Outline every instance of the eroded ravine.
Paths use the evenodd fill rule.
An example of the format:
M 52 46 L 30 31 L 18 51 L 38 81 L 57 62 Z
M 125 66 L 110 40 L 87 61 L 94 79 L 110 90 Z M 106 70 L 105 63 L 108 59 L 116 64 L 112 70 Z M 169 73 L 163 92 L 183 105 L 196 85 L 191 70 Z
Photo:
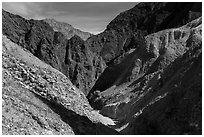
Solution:
M 158 70 L 153 70 L 156 71 L 152 73 L 151 67 L 144 76 L 139 79 L 134 80 L 128 84 L 122 86 L 120 85 L 112 87 L 101 93 L 101 95 L 105 97 L 104 100 L 108 100 L 112 99 L 112 102 L 105 101 L 108 103 L 101 109 L 99 113 L 117 120 L 117 125 L 112 127 L 123 134 L 132 134 L 133 130 L 129 127 L 134 127 L 134 122 L 131 121 L 137 121 L 137 119 L 142 119 L 143 115 L 149 115 L 147 110 L 151 109 L 154 113 L 158 108 L 158 111 L 163 111 L 165 104 L 167 108 L 171 106 L 174 101 L 178 102 L 184 99 L 185 95 L 193 91 L 188 91 L 188 87 L 183 87 L 181 83 L 185 83 L 185 77 L 191 77 L 197 79 L 190 86 L 194 86 L 198 85 L 201 86 L 201 81 L 198 80 L 201 78 L 201 68 L 199 63 L 198 67 L 196 63 L 201 61 L 200 55 L 201 57 L 202 31 L 202 22 L 200 17 L 184 26 L 174 29 L 162 31 L 151 35 L 146 38 L 148 40 L 156 41 L 159 43 L 156 38 L 167 36 L 169 37 L 168 33 L 182 31 L 180 36 L 171 35 L 167 43 L 165 43 L 167 49 L 170 49 L 169 54 L 162 55 L 164 59 L 160 61 L 157 65 L 166 64 L 159 67 L 154 63 L 153 64 L 154 69 L 158 68 Z M 201 122 L 198 127 L 191 127 L 191 123 L 188 123 L 189 128 L 193 128 L 188 131 L 185 127 L 182 131 L 176 130 L 174 134 L 185 132 L 191 134 L 195 134 L 200 132 Z M 151 131 L 145 133 L 145 132 L 134 129 L 134 133 L 144 134 L 148 133 L 149 134 L 153 133 L 158 134 L 168 134 L 170 131 L 155 131 L 158 129 L 151 129 Z M 157 107 L 154 111 L 152 106 L 157 106 L 158 102 L 165 102 L 161 108 Z M 172 114 L 171 118 L 176 117 L 182 112 Z M 199 88 L 194 91 L 197 95 L 201 94 Z M 185 107 L 180 104 L 176 103 L 174 107 Z M 192 97 L 192 100 L 200 100 L 198 96 L 196 98 Z M 172 96 L 176 96 L 178 93 L 178 97 L 176 99 L 172 99 Z M 192 116 L 194 112 L 186 112 L 191 114 Z M 171 47 L 174 48 L 175 51 L 172 51 Z M 117 99 L 112 97 L 117 95 Z M 120 99 L 120 96 L 126 96 Z M 147 126 L 145 124 L 146 128 L 152 128 Z M 133 94 L 133 98 L 129 96 Z M 157 126 L 154 128 L 162 128 Z M 198 74 L 198 77 L 193 76 Z M 199 102 L 194 102 L 194 105 Z M 155 62 L 160 58 L 158 57 Z M 148 41 L 150 43 L 154 42 Z M 149 119 L 148 117 L 144 119 Z M 180 63 L 180 66 L 177 64 Z M 194 70 L 195 72 L 190 71 Z M 191 97 L 188 98 L 191 100 Z M 184 91 L 186 88 L 186 92 Z M 158 120 L 154 120 L 155 122 Z M 135 125 L 139 126 L 138 124 Z

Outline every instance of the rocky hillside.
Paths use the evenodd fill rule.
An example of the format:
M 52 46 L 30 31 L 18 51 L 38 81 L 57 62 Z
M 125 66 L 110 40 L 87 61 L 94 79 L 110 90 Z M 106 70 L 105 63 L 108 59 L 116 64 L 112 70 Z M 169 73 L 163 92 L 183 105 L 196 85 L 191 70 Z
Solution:
M 46 63 L 57 69 L 65 74 L 71 81 L 73 83 L 79 88 L 86 94 L 90 89 L 93 85 L 98 77 L 103 71 L 106 66 L 104 62 L 100 56 L 90 51 L 89 47 L 85 45 L 83 40 L 78 36 L 74 35 L 71 39 L 67 40 L 66 36 L 59 32 L 54 31 L 52 27 L 44 21 L 40 20 L 27 20 L 17 15 L 12 14 L 3 10 L 2 11 L 2 28 L 3 34 L 7 36 L 11 41 L 19 45 L 28 50 L 34 55 Z
M 38 59 L 29 52 L 11 41 L 5 36 L 2 37 L 2 51 L 3 55 L 2 70 L 3 81 L 2 86 L 2 130 L 3 134 L 23 134 L 21 135 L 30 134 L 34 135 L 45 134 L 115 134 L 119 133 L 105 125 L 114 125 L 114 122 L 110 119 L 99 114 L 91 108 L 84 94 L 74 86 L 72 84 L 67 77 L 57 70 Z
M 202 3 L 172 3 L 149 3 L 140 3 L 131 9 L 121 13 L 109 23 L 105 31 L 97 35 L 92 35 L 85 41 L 84 35 L 79 36 L 75 31 L 69 32 L 72 27 L 68 24 L 58 22 L 54 20 L 27 20 L 17 15 L 2 10 L 2 23 L 3 41 L 2 48 L 3 55 L 2 72 L 3 76 L 2 93 L 3 102 L 2 113 L 2 125 L 3 134 L 162 134 L 166 135 L 173 134 L 202 134 Z
M 171 64 L 174 60 L 184 54 L 189 48 L 187 45 L 187 42 L 190 37 L 192 29 L 196 27 L 201 24 L 202 20 L 200 18 L 180 28 L 173 29 L 169 29 L 155 33 L 149 35 L 144 38 L 146 39 L 140 39 L 140 42 L 134 43 L 132 47 L 136 47 L 131 49 L 114 60 L 111 65 L 105 69 L 103 73 L 92 88 L 88 97 L 90 99 L 92 95 L 91 94 L 96 91 L 106 92 L 108 93 L 110 92 L 106 90 L 110 90 L 114 89 L 114 86 L 124 85 L 127 83 L 134 81 L 140 81 L 147 75 L 159 70 L 163 71 L 167 66 Z M 111 77 L 109 77 L 110 75 L 111 73 Z M 114 95 L 109 95 L 112 96 Z
M 91 36 L 91 34 L 87 32 L 84 32 L 80 30 L 75 28 L 71 25 L 67 23 L 61 22 L 59 22 L 53 19 L 45 19 L 42 21 L 44 21 L 50 25 L 53 29 L 55 31 L 60 32 L 68 39 L 69 39 L 75 35 L 79 36 L 81 39 L 86 40 Z
M 179 28 L 169 29 L 145 36 L 146 41 L 136 46 L 138 47 L 127 52 L 122 56 L 114 60 L 113 64 L 108 67 L 101 76 L 96 83 L 88 96 L 90 103 L 97 109 L 101 109 L 100 113 L 107 116 L 118 120 L 117 126 L 114 126 L 114 128 L 124 134 L 201 134 L 202 124 L 202 97 L 201 99 L 202 91 L 202 18 L 199 18 Z
M 191 2 L 186 3 L 182 2 L 183 3 L 178 3 L 168 2 L 170 3 L 161 2 L 153 3 L 149 2 L 143 3 L 141 2 L 131 9 L 121 13 L 114 19 L 111 21 L 104 32 L 98 35 L 92 37 L 87 40 L 92 50 L 93 51 L 101 55 L 108 65 L 115 58 L 120 55 L 124 52 L 131 48 L 132 43 L 134 43 L 135 39 L 140 39 L 141 35 L 147 35 L 161 30 L 170 28 L 177 27 L 184 25 L 188 22 L 202 15 L 202 3 L 189 3 Z

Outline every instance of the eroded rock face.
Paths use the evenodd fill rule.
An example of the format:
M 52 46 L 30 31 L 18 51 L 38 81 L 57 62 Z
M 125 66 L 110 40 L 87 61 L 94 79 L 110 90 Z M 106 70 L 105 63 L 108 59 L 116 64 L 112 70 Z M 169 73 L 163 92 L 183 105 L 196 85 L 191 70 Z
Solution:
M 112 120 L 99 114 L 91 108 L 84 94 L 73 85 L 65 75 L 43 62 L 21 47 L 12 42 L 4 35 L 2 39 L 3 61 L 2 64 L 3 68 L 2 72 L 3 76 L 2 93 L 2 130 L 3 134 L 118 134 L 117 132 L 105 125 L 113 125 L 114 123 Z
M 84 32 L 80 30 L 75 28 L 71 25 L 66 23 L 55 21 L 57 20 L 51 19 L 45 19 L 42 21 L 44 21 L 50 25 L 54 30 L 55 31 L 60 32 L 68 39 L 69 39 L 75 35 L 79 36 L 81 39 L 86 40 L 91 36 L 91 34 L 87 32 Z
M 113 64 L 106 69 L 96 83 L 88 97 L 90 102 L 94 108 L 101 109 L 100 113 L 104 115 L 118 120 L 118 122 L 114 128 L 124 134 L 201 134 L 201 115 L 202 109 L 201 111 L 202 73 L 201 69 L 202 63 L 202 18 L 199 18 L 179 28 L 171 29 L 158 32 L 145 37 L 146 41 L 143 45 L 139 45 L 135 50 L 131 50 L 122 56 L 119 61 L 115 60 Z M 94 93 L 95 91 L 100 91 L 96 96 Z M 116 77 L 106 77 L 111 74 Z M 107 85 L 107 79 L 111 84 Z M 186 109 L 187 105 L 190 108 Z M 103 80 L 107 78 L 106 81 Z
M 55 32 L 51 26 L 42 20 L 27 20 L 17 15 L 14 15 L 3 10 L 2 9 L 3 16 L 2 14 L 3 28 L 3 34 L 7 36 L 10 40 L 19 45 L 27 49 L 34 55 L 43 61 L 62 72 L 79 88 L 86 94 L 90 89 L 93 85 L 98 77 L 102 73 L 106 66 L 103 60 L 98 54 L 92 53 L 88 47 L 80 37 L 75 35 L 72 39 L 67 40 L 66 36 L 65 36 L 60 32 Z
M 141 2 L 131 9 L 121 13 L 114 19 L 111 21 L 104 32 L 98 35 L 90 37 L 87 41 L 91 47 L 92 51 L 96 52 L 102 56 L 104 60 L 108 63 L 116 57 L 128 49 L 133 45 L 130 43 L 134 42 L 134 39 L 140 39 L 140 34 L 145 36 L 152 33 L 157 32 L 161 30 L 175 27 L 179 27 L 198 17 L 202 14 L 201 10 L 203 5 L 200 3 L 175 3 L 171 2 L 167 3 L 161 2 L 154 3 L 148 2 Z M 135 37 L 135 33 L 136 33 L 138 37 Z
M 120 132 L 127 134 L 131 133 L 136 134 L 202 134 L 202 86 L 202 42 L 200 32 L 196 34 L 192 34 L 193 37 L 197 37 L 192 40 L 187 41 L 187 45 L 188 44 L 192 45 L 188 51 L 180 58 L 177 58 L 164 72 L 162 76 L 164 84 L 160 89 L 155 91 L 154 90 L 155 94 L 150 90 L 149 96 L 154 96 L 148 99 L 148 95 L 136 103 L 138 104 L 134 106 L 135 110 L 134 118 L 131 119 L 129 125 Z M 152 101 L 146 101 L 151 100 Z
M 97 90 L 103 92 L 100 97 L 106 105 L 110 103 L 110 102 L 114 103 L 119 96 L 120 92 L 125 92 L 124 94 L 131 91 L 133 87 L 138 90 L 144 86 L 143 84 L 139 85 L 138 86 L 137 82 L 141 82 L 142 79 L 146 79 L 146 76 L 157 71 L 162 71 L 169 65 L 177 58 L 184 54 L 189 48 L 188 42 L 191 38 L 192 29 L 200 25 L 201 23 L 201 18 L 200 18 L 182 27 L 175 29 L 171 29 L 158 32 L 147 36 L 135 45 L 136 48 L 130 50 L 121 56 L 115 59 L 109 67 L 107 67 L 89 93 L 88 97 L 90 101 L 94 108 L 101 109 L 104 104 L 97 108 L 97 103 L 93 103 L 97 100 L 94 96 L 93 92 Z M 127 88 L 127 84 L 129 82 L 130 88 Z M 122 86 L 122 88 L 118 89 L 119 86 Z M 145 80 L 142 81 L 146 84 Z
M 64 60 L 63 67 L 66 68 L 62 72 L 67 75 L 74 85 L 75 85 L 80 89 L 87 95 L 89 93 L 86 91 L 89 91 L 105 68 L 106 67 L 105 63 L 102 58 L 98 55 L 94 53 L 91 52 L 85 42 L 79 37 L 75 35 L 75 36 L 68 40 L 66 48 L 66 52 Z

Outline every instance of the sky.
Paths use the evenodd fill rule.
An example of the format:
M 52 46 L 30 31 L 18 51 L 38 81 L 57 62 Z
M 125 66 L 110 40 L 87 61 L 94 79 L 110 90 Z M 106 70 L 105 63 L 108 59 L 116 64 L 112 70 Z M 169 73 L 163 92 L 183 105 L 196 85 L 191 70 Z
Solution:
M 135 2 L 3 2 L 1 7 L 5 10 L 14 14 L 17 14 L 27 19 L 41 19 L 50 18 L 54 19 L 58 21 L 65 22 L 72 25 L 74 27 L 79 29 L 83 31 L 89 32 L 93 34 L 97 34 L 104 31 L 109 22 L 115 18 L 120 12 L 127 10 L 133 7 L 138 3 Z

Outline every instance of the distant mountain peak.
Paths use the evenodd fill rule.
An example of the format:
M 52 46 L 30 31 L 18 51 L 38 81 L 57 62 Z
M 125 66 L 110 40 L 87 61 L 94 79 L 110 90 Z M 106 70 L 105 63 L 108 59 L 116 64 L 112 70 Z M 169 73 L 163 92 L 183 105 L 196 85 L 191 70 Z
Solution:
M 48 23 L 48 22 L 52 23 L 56 23 L 54 24 L 59 23 L 60 25 L 64 25 L 69 26 L 73 28 L 74 28 L 72 25 L 65 22 L 60 22 L 52 18 L 47 18 L 42 20 L 46 22 Z
M 55 19 L 44 19 L 43 21 L 49 24 L 53 29 L 55 31 L 63 33 L 67 38 L 68 39 L 69 39 L 75 35 L 76 35 L 83 39 L 83 40 L 87 40 L 92 34 L 88 32 L 84 32 L 80 30 L 75 28 L 71 25 L 67 23 L 63 22 L 56 21 Z

